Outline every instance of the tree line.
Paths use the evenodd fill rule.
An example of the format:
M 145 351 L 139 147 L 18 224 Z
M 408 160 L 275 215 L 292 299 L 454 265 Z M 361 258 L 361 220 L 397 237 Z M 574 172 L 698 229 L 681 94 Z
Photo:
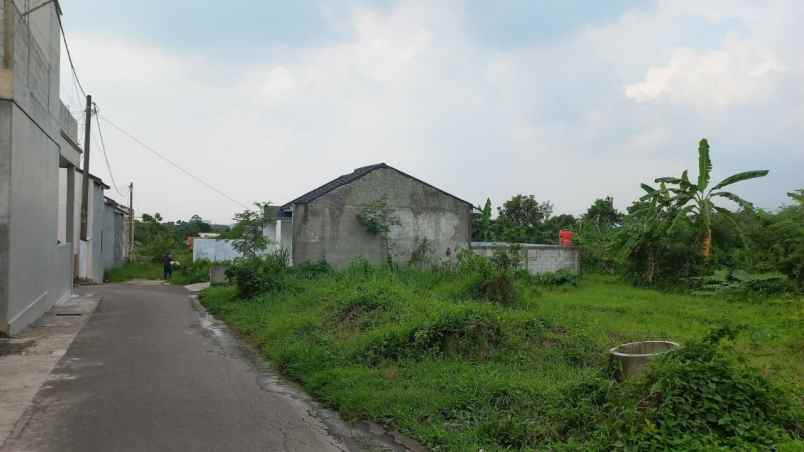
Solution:
M 767 176 L 768 170 L 753 170 L 741 172 L 714 183 L 711 179 L 712 166 L 711 151 L 706 139 L 699 141 L 697 179 L 693 181 L 686 170 L 678 176 L 656 177 L 653 182 L 640 184 L 644 193 L 623 212 L 616 209 L 611 195 L 596 199 L 582 215 L 554 214 L 555 206 L 548 200 L 540 201 L 533 195 L 517 194 L 497 208 L 495 217 L 490 199 L 475 209 L 472 219 L 472 240 L 520 243 L 558 244 L 560 230 L 566 229 L 574 232 L 574 243 L 581 250 L 583 270 L 621 274 L 639 285 L 671 286 L 705 284 L 707 278 L 717 274 L 725 285 L 736 279 L 752 281 L 750 275 L 782 274 L 785 281 L 800 290 L 804 287 L 804 188 L 788 192 L 789 203 L 775 210 L 759 209 L 729 190 L 732 185 Z M 158 213 L 154 215 L 144 214 L 135 227 L 136 252 L 141 258 L 158 259 L 167 252 L 187 252 L 186 239 L 204 232 L 216 232 L 246 247 L 241 251 L 247 255 L 255 254 L 253 248 L 260 248 L 261 230 L 270 219 L 266 211 L 266 203 L 258 203 L 256 209 L 235 214 L 233 226 L 213 225 L 196 214 L 186 221 L 165 222 Z M 724 206 L 722 201 L 731 201 L 736 209 Z

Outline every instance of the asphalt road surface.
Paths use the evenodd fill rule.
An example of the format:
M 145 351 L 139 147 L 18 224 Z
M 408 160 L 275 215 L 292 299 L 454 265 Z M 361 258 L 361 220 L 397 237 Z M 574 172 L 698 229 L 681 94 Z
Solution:
M 100 305 L 34 399 L 33 404 L 3 448 L 9 451 L 79 451 L 83 452 L 144 451 L 330 451 L 363 449 L 406 450 L 388 439 L 388 434 L 373 432 L 374 438 L 361 438 L 352 429 L 347 435 L 337 416 L 327 415 L 299 391 L 282 383 L 259 363 L 228 331 L 203 311 L 184 288 L 153 283 L 107 285 L 80 289 L 103 297 Z

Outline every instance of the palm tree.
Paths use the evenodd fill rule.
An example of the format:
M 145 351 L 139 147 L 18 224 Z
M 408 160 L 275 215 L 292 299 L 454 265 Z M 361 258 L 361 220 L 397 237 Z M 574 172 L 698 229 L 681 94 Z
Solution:
M 674 207 L 678 210 L 672 224 L 691 215 L 698 226 L 702 237 L 701 244 L 701 253 L 705 259 L 709 260 L 712 250 L 712 234 L 711 227 L 713 215 L 717 212 L 731 219 L 731 213 L 728 209 L 715 205 L 714 198 L 726 198 L 748 209 L 752 208 L 752 204 L 731 192 L 720 190 L 728 186 L 742 181 L 765 176 L 770 172 L 766 170 L 755 170 L 738 173 L 724 179 L 709 189 L 712 166 L 709 145 L 706 139 L 702 139 L 699 143 L 699 173 L 697 183 L 693 184 L 689 179 L 687 169 L 683 172 L 680 178 L 666 177 L 656 179 L 656 183 L 665 183 L 678 187 L 669 189 L 674 193 Z

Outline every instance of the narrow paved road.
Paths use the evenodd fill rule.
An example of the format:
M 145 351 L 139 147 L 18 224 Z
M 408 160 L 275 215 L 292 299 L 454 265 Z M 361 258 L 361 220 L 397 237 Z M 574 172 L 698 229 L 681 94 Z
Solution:
M 244 355 L 244 348 L 224 329 L 216 328 L 183 287 L 120 284 L 81 289 L 104 297 L 98 309 L 71 346 L 35 399 L 32 407 L 3 449 L 17 451 L 79 451 L 83 452 L 144 451 L 323 451 L 352 449 L 348 439 L 332 433 L 332 424 L 323 421 L 305 398 L 277 381 Z

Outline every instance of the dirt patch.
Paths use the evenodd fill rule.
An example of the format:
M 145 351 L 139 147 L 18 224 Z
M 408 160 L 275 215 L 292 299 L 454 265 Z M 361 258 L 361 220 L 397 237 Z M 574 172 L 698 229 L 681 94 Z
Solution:
M 35 345 L 35 341 L 32 340 L 22 341 L 10 339 L 0 339 L 0 357 L 4 356 L 13 355 L 17 355 L 24 354 L 25 351 Z

